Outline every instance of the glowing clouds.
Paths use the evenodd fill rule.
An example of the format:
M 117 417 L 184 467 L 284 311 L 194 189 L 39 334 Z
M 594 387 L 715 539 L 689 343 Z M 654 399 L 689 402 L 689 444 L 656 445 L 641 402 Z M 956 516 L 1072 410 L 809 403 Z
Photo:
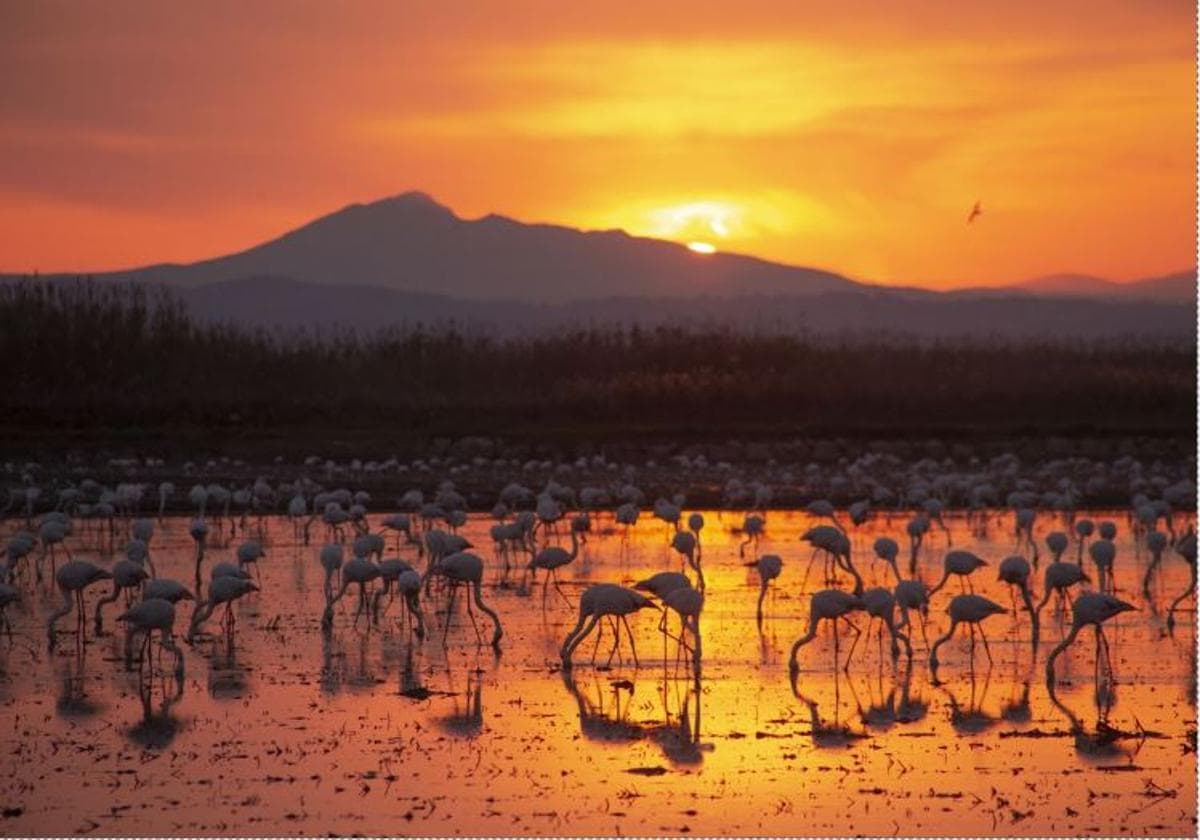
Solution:
M 663 238 L 695 240 L 702 243 L 714 237 L 725 239 L 731 236 L 732 231 L 742 226 L 742 208 L 729 202 L 708 200 L 691 202 L 649 210 L 646 231 L 649 235 Z

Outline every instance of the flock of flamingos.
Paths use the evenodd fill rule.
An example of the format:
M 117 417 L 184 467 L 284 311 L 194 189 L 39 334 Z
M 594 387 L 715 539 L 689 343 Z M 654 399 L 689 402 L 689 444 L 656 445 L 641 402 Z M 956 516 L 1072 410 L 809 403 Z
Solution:
M 379 531 L 370 527 L 368 492 L 324 489 L 308 479 L 273 486 L 262 478 L 238 490 L 198 483 L 182 494 L 171 483 L 102 485 L 92 480 L 58 485 L 54 501 L 33 484 L 12 489 L 4 516 L 15 522 L 0 570 L 0 627 L 13 637 L 8 612 L 31 588 L 53 584 L 63 600 L 44 626 L 52 650 L 73 612 L 77 645 L 102 631 L 106 613 L 126 628 L 125 666 L 154 669 L 152 639 L 174 656 L 176 675 L 183 676 L 184 653 L 176 641 L 177 614 L 186 600 L 195 602 L 182 637 L 190 644 L 217 610 L 229 638 L 235 631 L 234 602 L 259 589 L 258 562 L 267 555 L 258 539 L 245 539 L 220 563 L 205 554 L 211 528 L 251 533 L 248 517 L 287 512 L 298 543 L 311 546 L 314 529 L 329 541 L 312 549 L 324 575 L 323 631 L 332 629 L 339 602 L 349 594 L 357 599 L 352 622 L 378 623 L 397 601 L 402 625 L 419 641 L 431 633 L 423 605 L 434 599 L 445 608 L 441 642 L 446 643 L 460 590 L 479 642 L 500 649 L 505 635 L 501 616 L 485 601 L 485 575 L 528 595 L 542 574 L 540 597 L 571 600 L 558 581 L 601 516 L 628 535 L 650 509 L 670 544 L 670 567 L 630 587 L 608 582 L 588 584 L 577 600 L 578 620 L 561 643 L 561 667 L 569 672 L 584 640 L 596 634 L 591 660 L 595 664 L 603 631 L 612 631 L 607 665 L 623 653 L 622 634 L 635 664 L 639 662 L 629 617 L 641 610 L 660 610 L 659 631 L 677 643 L 677 657 L 699 670 L 702 657 L 700 619 L 705 603 L 703 514 L 684 514 L 682 496 L 646 504 L 634 485 L 574 489 L 550 478 L 539 494 L 514 481 L 503 488 L 493 510 L 490 553 L 456 533 L 467 520 L 467 501 L 451 481 L 442 482 L 431 501 L 414 489 L 395 500 L 400 513 L 377 517 Z M 1046 681 L 1053 686 L 1056 659 L 1086 629 L 1095 631 L 1097 672 L 1112 670 L 1104 623 L 1136 606 L 1116 595 L 1113 576 L 1118 528 L 1129 528 L 1151 558 L 1141 585 L 1148 601 L 1153 577 L 1164 563 L 1187 562 L 1192 582 L 1169 603 L 1167 626 L 1173 630 L 1178 612 L 1192 611 L 1196 576 L 1195 489 L 1191 482 L 1158 480 L 1134 495 L 1123 522 L 1098 521 L 1076 515 L 1069 500 L 1027 488 L 1008 493 L 1016 552 L 994 565 L 968 550 L 947 546 L 941 578 L 931 583 L 918 578 L 918 552 L 930 529 L 942 528 L 943 503 L 931 494 L 918 501 L 899 538 L 875 538 L 869 557 L 895 585 L 865 587 L 851 535 L 875 514 L 865 499 L 840 512 L 827 500 L 811 501 L 806 513 L 823 521 L 801 534 L 808 553 L 805 580 L 817 573 L 824 587 L 810 596 L 807 631 L 790 646 L 789 669 L 794 684 L 803 650 L 826 624 L 832 629 L 835 669 L 850 667 L 841 657 L 841 632 L 852 633 L 851 656 L 863 632 L 855 621 L 865 619 L 890 638 L 891 658 L 914 657 L 914 629 L 919 631 L 934 680 L 944 645 L 960 630 L 981 643 L 989 660 L 986 620 L 1010 609 L 973 592 L 976 575 L 995 574 L 1012 589 L 1027 617 L 1036 657 L 1043 611 L 1052 598 L 1071 613 L 1069 629 L 1045 660 Z M 784 565 L 781 556 L 756 551 L 767 527 L 768 487 L 733 482 L 744 507 L 739 552 L 761 581 L 756 617 L 762 626 L 765 596 Z M 195 545 L 195 578 L 185 583 L 157 575 L 153 560 L 154 536 L 165 511 L 185 505 L 195 510 L 189 531 Z M 116 547 L 119 558 L 109 568 L 73 555 L 69 544 L 84 537 Z M 931 643 L 927 626 L 931 615 L 947 615 L 950 623 Z M 1060 529 L 1034 537 L 1040 510 Z M 476 609 L 491 621 L 490 639 L 479 631 Z M 92 590 L 106 592 L 89 606 L 85 596 Z

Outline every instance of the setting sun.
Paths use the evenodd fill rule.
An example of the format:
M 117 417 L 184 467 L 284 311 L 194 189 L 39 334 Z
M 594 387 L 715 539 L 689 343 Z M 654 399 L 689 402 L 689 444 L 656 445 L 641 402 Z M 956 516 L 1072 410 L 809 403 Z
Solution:
M 694 241 L 688 243 L 687 246 L 691 251 L 702 254 L 711 254 L 715 253 L 716 249 L 714 245 L 707 242 Z

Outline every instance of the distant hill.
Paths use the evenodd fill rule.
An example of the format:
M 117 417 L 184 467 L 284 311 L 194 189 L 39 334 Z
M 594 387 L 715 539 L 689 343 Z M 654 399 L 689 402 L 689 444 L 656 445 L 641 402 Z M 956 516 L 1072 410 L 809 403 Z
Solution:
M 199 318 L 273 328 L 344 327 L 372 330 L 397 325 L 454 323 L 501 332 L 556 329 L 565 325 L 686 323 L 793 332 L 889 332 L 925 336 L 1110 336 L 1136 332 L 1186 337 L 1195 336 L 1195 271 L 1128 284 L 1081 275 L 1053 275 L 1010 286 L 938 292 L 918 288 L 871 285 L 818 269 L 782 265 L 736 254 L 699 255 L 676 243 L 608 231 L 587 232 L 555 225 L 526 224 L 496 215 L 464 220 L 423 193 L 411 192 L 372 203 L 352 205 L 246 251 L 185 265 L 160 265 L 89 275 L 99 281 L 126 281 L 167 288 L 179 295 Z M 41 276 L 43 282 L 74 280 L 79 274 Z
M 1089 275 L 1073 274 L 1055 274 L 1029 280 L 1008 286 L 981 288 L 956 289 L 956 293 L 994 296 L 1021 293 L 1044 297 L 1065 297 L 1119 300 L 1152 300 L 1164 302 L 1195 302 L 1197 275 L 1194 269 L 1168 275 L 1126 282 L 1118 282 Z
M 700 255 L 674 242 L 631 236 L 621 231 L 586 232 L 563 226 L 521 223 L 495 214 L 465 221 L 423 193 L 411 192 L 372 203 L 351 205 L 263 244 L 238 253 L 185 265 L 160 265 L 97 274 L 92 276 L 188 286 L 265 276 L 286 277 L 309 283 L 342 286 L 368 286 L 473 299 L 502 299 L 551 302 L 619 295 L 667 296 L 765 294 L 806 294 L 856 288 L 859 284 L 836 274 L 815 269 L 780 265 L 751 257 L 731 254 Z

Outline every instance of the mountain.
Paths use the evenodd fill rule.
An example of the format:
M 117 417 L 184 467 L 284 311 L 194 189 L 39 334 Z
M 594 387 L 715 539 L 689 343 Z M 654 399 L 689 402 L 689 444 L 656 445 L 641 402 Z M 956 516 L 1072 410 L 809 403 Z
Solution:
M 555 225 L 526 224 L 496 215 L 464 220 L 423 193 L 407 193 L 368 204 L 354 204 L 246 251 L 186 265 L 161 265 L 90 275 L 99 281 L 126 281 L 171 289 L 199 319 L 270 328 L 351 328 L 370 331 L 393 326 L 454 323 L 469 328 L 505 333 L 615 324 L 685 324 L 820 334 L 888 332 L 929 337 L 988 335 L 1016 338 L 1040 336 L 1108 337 L 1136 333 L 1194 339 L 1196 323 L 1195 271 L 1126 284 L 1082 275 L 1054 275 L 1010 286 L 938 292 L 920 288 L 870 285 L 822 270 L 777 264 L 737 254 L 698 254 L 677 243 L 631 236 L 621 231 L 583 231 Z M 43 281 L 75 280 L 74 274 L 42 276 Z
M 1197 274 L 1195 269 L 1168 275 L 1125 282 L 1119 282 L 1089 275 L 1075 274 L 1057 274 L 1036 278 L 1007 286 L 982 288 L 978 287 L 958 289 L 956 293 L 991 296 L 1018 294 L 1025 294 L 1041 297 L 1060 297 L 1117 300 L 1151 300 L 1165 302 L 1194 302 L 1196 298 Z
M 632 236 L 620 231 L 582 231 L 557 225 L 525 224 L 494 214 L 474 220 L 464 220 L 423 193 L 411 192 L 372 203 L 351 205 L 266 243 L 238 253 L 186 265 L 160 265 L 93 276 L 187 287 L 253 277 L 285 277 L 308 283 L 341 286 L 369 286 L 402 291 L 448 295 L 468 300 L 497 299 L 552 302 L 617 295 L 668 297 L 696 295 L 808 294 L 857 288 L 859 284 L 827 271 L 782 265 L 735 254 L 699 255 L 676 243 Z

